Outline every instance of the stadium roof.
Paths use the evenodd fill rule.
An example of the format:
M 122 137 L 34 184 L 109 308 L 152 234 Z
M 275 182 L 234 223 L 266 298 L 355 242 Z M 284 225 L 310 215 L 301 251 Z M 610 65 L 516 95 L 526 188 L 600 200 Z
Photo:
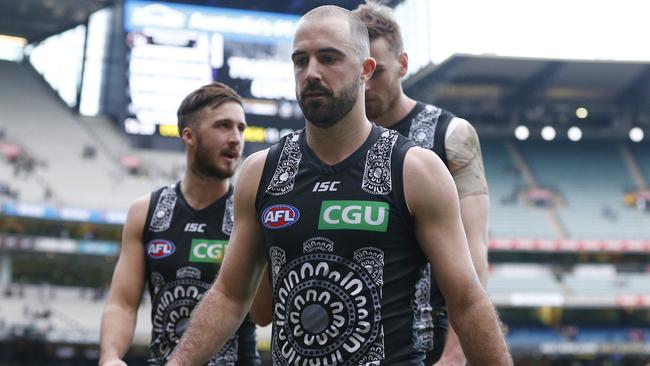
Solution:
M 586 107 L 590 115 L 580 123 L 588 126 L 609 127 L 616 125 L 650 124 L 650 105 L 644 101 L 650 100 L 650 63 L 629 62 L 582 61 L 481 56 L 455 55 L 438 65 L 431 65 L 421 70 L 404 82 L 405 90 L 408 95 L 424 102 L 436 104 L 449 109 L 461 116 L 479 121 L 488 125 L 492 123 L 501 127 L 523 123 L 566 124 L 577 121 L 576 108 Z
M 28 42 L 40 41 L 48 36 L 55 34 L 85 22 L 89 15 L 94 11 L 112 4 L 114 0 L 2 0 L 0 4 L 0 34 L 26 38 Z
M 121 0 L 1 0 L 0 5 L 0 34 L 22 37 L 27 39 L 28 43 L 39 41 L 49 36 L 71 28 L 86 21 L 89 15 L 97 10 L 117 3 Z M 177 0 L 173 2 L 213 6 L 295 14 L 303 14 L 315 7 L 326 4 L 339 6 L 350 9 L 354 8 L 364 0 L 281 0 L 277 1 L 259 0 L 246 1 L 234 0 Z M 393 7 L 403 0 L 384 0 L 383 3 Z

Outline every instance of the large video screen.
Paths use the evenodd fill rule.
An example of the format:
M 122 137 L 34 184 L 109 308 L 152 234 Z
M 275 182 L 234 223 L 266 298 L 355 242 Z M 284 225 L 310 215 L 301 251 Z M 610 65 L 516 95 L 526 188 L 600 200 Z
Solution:
M 124 20 L 127 48 L 128 103 L 124 125 L 127 134 L 172 137 L 178 136 L 176 116 L 176 111 L 183 98 L 194 89 L 213 81 L 221 81 L 236 89 L 245 100 L 245 108 L 248 124 L 254 127 L 248 132 L 248 141 L 267 143 L 274 143 L 284 130 L 300 128 L 304 124 L 301 112 L 295 99 L 294 84 L 291 61 L 292 37 L 298 20 L 297 16 L 273 13 L 240 10 L 182 4 L 126 0 L 124 7 Z

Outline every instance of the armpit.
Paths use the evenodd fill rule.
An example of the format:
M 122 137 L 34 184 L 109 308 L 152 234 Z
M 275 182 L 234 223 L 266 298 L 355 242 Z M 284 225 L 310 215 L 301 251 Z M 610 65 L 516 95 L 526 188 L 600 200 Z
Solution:
M 458 193 L 460 198 L 472 195 L 487 194 L 488 190 L 478 135 L 472 125 L 464 119 L 457 119 L 457 125 L 445 141 L 447 158 L 449 165 L 449 169 L 457 187 Z

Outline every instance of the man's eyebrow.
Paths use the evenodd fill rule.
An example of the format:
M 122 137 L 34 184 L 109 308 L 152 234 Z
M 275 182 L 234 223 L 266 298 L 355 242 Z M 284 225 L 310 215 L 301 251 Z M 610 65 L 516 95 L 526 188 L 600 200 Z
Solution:
M 337 48 L 333 47 L 325 47 L 317 50 L 317 53 L 334 53 L 343 56 L 345 56 L 345 52 Z M 306 54 L 308 52 L 301 50 L 297 50 L 292 53 L 291 58 L 302 55 Z
M 333 47 L 324 47 L 326 48 L 322 48 L 317 51 L 319 53 L 335 53 L 341 55 L 345 55 L 345 53 L 341 50 L 337 48 Z
M 297 50 L 293 52 L 291 56 L 292 59 L 297 56 L 301 55 L 306 54 L 306 52 L 301 50 Z

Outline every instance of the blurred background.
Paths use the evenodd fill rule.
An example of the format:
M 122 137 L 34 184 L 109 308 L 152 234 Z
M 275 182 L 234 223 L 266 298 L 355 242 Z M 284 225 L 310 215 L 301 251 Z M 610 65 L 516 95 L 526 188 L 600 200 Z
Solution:
M 403 83 L 408 96 L 443 107 L 473 123 L 480 135 L 491 199 L 489 295 L 499 310 L 516 365 L 650 365 L 650 145 L 645 134 L 650 132 L 650 49 L 647 45 L 649 3 L 638 1 L 391 0 L 384 2 L 395 9 L 410 58 L 410 73 Z M 305 124 L 295 98 L 290 52 L 292 35 L 299 15 L 326 3 L 354 9 L 360 1 L 285 0 L 281 1 L 192 0 L 172 3 L 126 0 L 0 0 L 0 342 L 0 365 L 92 365 L 97 363 L 100 318 L 119 250 L 121 229 L 129 204 L 137 197 L 181 177 L 185 161 L 176 126 L 175 111 L 184 95 L 213 80 L 229 83 L 244 97 L 248 123 L 245 154 L 257 151 Z M 145 363 L 150 329 L 148 296 L 143 296 L 134 345 L 126 358 L 133 364 Z M 268 357 L 269 329 L 259 329 L 260 350 Z

